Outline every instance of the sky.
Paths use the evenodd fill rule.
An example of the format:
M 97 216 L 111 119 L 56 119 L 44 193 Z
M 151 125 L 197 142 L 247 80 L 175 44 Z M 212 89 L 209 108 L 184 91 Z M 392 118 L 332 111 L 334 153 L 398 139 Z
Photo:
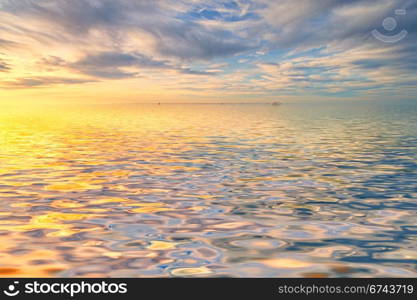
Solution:
M 237 0 L 233 1 L 211 0 L 31 0 L 0 0 L 0 102 L 17 103 L 24 101 L 63 102 L 67 101 L 88 102 L 258 102 L 282 101 L 347 100 L 413 99 L 417 93 L 417 0 Z

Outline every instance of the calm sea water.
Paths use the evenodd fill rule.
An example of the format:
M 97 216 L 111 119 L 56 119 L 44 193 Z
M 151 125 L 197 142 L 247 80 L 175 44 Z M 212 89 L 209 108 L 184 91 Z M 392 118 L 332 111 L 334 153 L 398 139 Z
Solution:
M 102 105 L 81 107 L 3 108 L 0 113 L 0 276 L 70 276 L 153 277 L 168 276 L 299 277 L 332 277 L 417 276 L 417 105 L 410 103 L 394 104 L 357 103 L 353 104 L 217 105 Z

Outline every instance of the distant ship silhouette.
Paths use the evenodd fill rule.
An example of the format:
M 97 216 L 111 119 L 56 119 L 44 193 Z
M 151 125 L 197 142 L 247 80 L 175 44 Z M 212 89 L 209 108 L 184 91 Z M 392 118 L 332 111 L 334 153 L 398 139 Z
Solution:
M 273 103 L 272 101 L 272 105 L 277 106 L 277 105 L 281 105 L 282 103 L 278 101 L 274 101 Z

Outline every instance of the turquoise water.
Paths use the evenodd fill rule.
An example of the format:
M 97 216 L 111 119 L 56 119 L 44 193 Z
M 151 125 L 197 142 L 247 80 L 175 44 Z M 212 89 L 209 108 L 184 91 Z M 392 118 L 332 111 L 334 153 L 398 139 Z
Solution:
M 12 108 L 3 109 L 0 118 L 0 276 L 91 276 L 132 277 L 187 276 L 213 277 L 220 276 L 245 277 L 373 277 L 378 276 L 417 277 L 417 105 L 413 103 L 357 103 L 344 104 L 224 105 L 101 105 L 80 107 Z

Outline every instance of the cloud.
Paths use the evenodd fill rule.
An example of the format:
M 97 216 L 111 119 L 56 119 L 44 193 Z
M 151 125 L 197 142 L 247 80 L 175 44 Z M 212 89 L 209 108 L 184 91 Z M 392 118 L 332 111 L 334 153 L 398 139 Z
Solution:
M 232 55 L 246 51 L 253 47 L 249 41 L 241 38 L 233 32 L 219 29 L 209 29 L 191 20 L 183 19 L 177 17 L 178 12 L 170 4 L 164 4 L 164 1 L 90 0 L 67 1 L 63 0 L 44 0 L 32 1 L 2 0 L 3 11 L 20 18 L 28 18 L 38 22 L 49 24 L 48 28 L 52 28 L 56 30 L 49 32 L 50 40 L 65 40 L 69 43 L 90 37 L 99 31 L 116 43 L 121 42 L 125 39 L 126 33 L 146 34 L 155 44 L 154 50 L 161 54 L 184 59 L 207 59 Z M 37 38 L 45 37 L 42 33 L 26 30 L 25 34 L 30 34 Z M 25 31 L 24 27 L 19 27 L 20 30 Z
M 0 47 L 11 56 L 15 55 L 14 60 L 7 59 L 7 65 L 0 61 L 0 70 L 26 69 L 26 74 L 33 74 L 19 80 L 24 85 L 48 84 L 40 79 L 58 76 L 57 80 L 79 76 L 80 83 L 87 78 L 101 81 L 133 78 L 139 81 L 145 78 L 156 85 L 174 89 L 197 91 L 222 91 L 262 95 L 294 94 L 298 95 L 344 93 L 350 91 L 359 95 L 379 92 L 385 96 L 387 89 L 398 91 L 397 86 L 415 90 L 417 63 L 415 57 L 417 53 L 417 3 L 413 0 L 322 0 L 318 1 L 302 0 L 238 0 L 234 1 L 212 0 L 175 1 L 115 0 L 0 0 L 2 24 L 0 24 Z M 398 43 L 388 44 L 375 39 L 370 32 L 375 29 L 386 35 L 396 34 L 402 29 L 407 30 L 407 36 Z M 384 28 L 383 21 L 386 17 L 394 17 L 399 25 L 392 32 Z M 395 15 L 395 9 L 406 9 L 406 15 Z M 36 76 L 32 61 L 39 72 Z M 206 76 L 203 83 L 200 76 Z
M 158 52 L 164 55 L 178 57 L 184 59 L 211 59 L 221 57 L 226 57 L 245 52 L 254 48 L 249 41 L 237 37 L 224 30 L 208 30 L 197 24 L 192 24 L 186 25 L 181 23 L 179 24 L 172 24 L 168 26 L 159 26 L 159 28 L 152 28 L 150 29 L 158 38 L 156 43 Z
M 70 63 L 68 66 L 84 74 L 96 77 L 114 79 L 133 77 L 137 75 L 137 72 L 124 71 L 123 68 L 145 68 L 143 69 L 156 68 L 162 69 L 170 67 L 163 61 L 159 61 L 138 53 L 101 52 L 103 53 L 92 54 L 88 55 L 74 63 Z
M 394 16 L 395 9 L 405 9 L 408 13 L 396 17 L 400 26 L 404 26 L 410 34 L 416 33 L 417 21 L 415 17 L 417 10 L 416 4 L 409 0 L 382 0 L 378 1 L 366 0 L 328 0 L 318 1 L 300 0 L 296 1 L 284 0 L 278 4 L 272 0 L 261 0 L 267 5 L 263 11 L 264 18 L 269 27 L 266 37 L 270 41 L 269 47 L 290 48 L 300 48 L 316 47 L 341 41 L 350 40 L 351 44 L 375 43 L 380 42 L 369 38 L 372 30 L 377 29 L 387 33 L 382 27 L 382 21 L 389 16 Z
M 138 76 L 139 71 L 145 71 L 151 69 L 176 71 L 183 74 L 196 75 L 213 75 L 213 72 L 202 71 L 194 70 L 188 67 L 174 65 L 167 61 L 155 59 L 139 53 L 102 52 L 88 55 L 74 63 L 69 63 L 67 66 L 84 74 L 95 77 L 113 79 L 118 79 Z M 124 71 L 127 69 L 136 71 Z
M 205 71 L 195 70 L 185 67 L 181 67 L 177 69 L 178 71 L 179 72 L 183 74 L 194 75 L 215 76 L 213 75 L 215 75 L 220 71 L 216 70 L 212 71 L 214 70 Z
M 141 72 L 146 72 L 151 69 L 162 71 L 160 70 L 174 71 L 182 74 L 195 75 L 204 75 L 209 76 L 217 74 L 217 71 L 209 71 L 195 70 L 185 66 L 172 64 L 168 61 L 164 60 L 158 60 L 139 53 L 105 52 L 100 52 L 96 53 L 91 53 L 74 62 L 68 62 L 59 57 L 55 56 L 44 57 L 38 61 L 38 65 L 44 69 L 67 69 L 75 71 L 82 74 L 97 78 L 106 79 L 119 79 L 139 77 Z
M 6 72 L 10 70 L 10 69 L 9 65 L 5 62 L 1 60 L 0 61 L 0 72 Z
M 0 48 L 13 48 L 18 46 L 18 44 L 14 42 L 0 38 Z
M 371 44 L 343 51 L 327 52 L 323 55 L 318 55 L 317 52 L 297 57 L 292 57 L 283 60 L 278 63 L 258 63 L 259 73 L 263 74 L 256 83 L 266 90 L 290 90 L 299 94 L 306 93 L 315 93 L 324 95 L 339 92 L 358 94 L 365 91 L 389 90 L 401 92 L 403 87 L 412 88 L 417 81 L 417 75 L 410 71 L 416 66 L 410 68 L 407 62 L 400 59 L 401 55 L 390 48 L 382 48 L 377 53 Z

